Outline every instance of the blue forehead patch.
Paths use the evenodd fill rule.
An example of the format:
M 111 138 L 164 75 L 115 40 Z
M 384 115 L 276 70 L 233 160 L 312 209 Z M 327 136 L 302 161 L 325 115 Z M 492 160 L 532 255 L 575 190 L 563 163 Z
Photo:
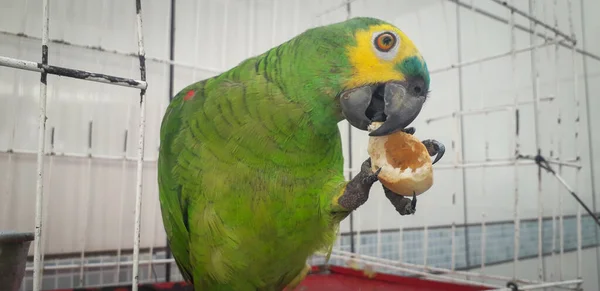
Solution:
M 405 76 L 410 76 L 414 77 L 419 76 L 423 77 L 427 87 L 429 87 L 430 81 L 430 77 L 426 62 L 421 61 L 418 57 L 414 56 L 405 59 L 401 63 L 396 65 L 396 68 L 400 70 Z

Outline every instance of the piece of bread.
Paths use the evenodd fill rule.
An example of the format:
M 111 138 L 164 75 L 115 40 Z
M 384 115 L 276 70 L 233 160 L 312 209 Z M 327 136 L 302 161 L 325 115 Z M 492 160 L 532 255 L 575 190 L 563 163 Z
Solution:
M 380 182 L 390 190 L 397 194 L 405 196 L 413 196 L 413 192 L 417 195 L 421 194 L 427 190 L 432 186 L 433 182 L 432 161 L 427 150 L 421 141 L 414 136 L 401 131 L 385 136 L 371 136 L 368 145 L 368 152 L 371 159 L 371 168 L 374 173 L 380 168 L 382 168 L 378 176 Z M 378 122 L 374 122 L 369 128 L 369 131 L 373 131 L 382 124 Z

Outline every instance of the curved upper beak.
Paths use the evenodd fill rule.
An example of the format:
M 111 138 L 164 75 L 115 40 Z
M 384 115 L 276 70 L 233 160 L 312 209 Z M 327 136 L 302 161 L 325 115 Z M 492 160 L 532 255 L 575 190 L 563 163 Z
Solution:
M 409 81 L 394 81 L 382 84 L 364 86 L 348 90 L 343 92 L 340 97 L 340 101 L 343 113 L 350 124 L 359 129 L 366 130 L 371 123 L 375 121 L 384 122 L 381 126 L 368 134 L 371 136 L 382 136 L 390 134 L 403 129 L 407 126 L 417 117 L 420 112 L 425 99 L 425 92 L 422 80 L 418 79 L 414 79 Z

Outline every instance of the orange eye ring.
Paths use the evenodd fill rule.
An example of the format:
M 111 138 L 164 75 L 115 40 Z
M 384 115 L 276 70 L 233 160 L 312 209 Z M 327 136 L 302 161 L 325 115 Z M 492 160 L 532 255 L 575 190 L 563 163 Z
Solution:
M 383 52 L 387 52 L 391 50 L 395 45 L 397 41 L 396 37 L 393 33 L 387 32 L 385 32 L 380 34 L 375 38 L 374 43 L 375 47 L 380 51 Z

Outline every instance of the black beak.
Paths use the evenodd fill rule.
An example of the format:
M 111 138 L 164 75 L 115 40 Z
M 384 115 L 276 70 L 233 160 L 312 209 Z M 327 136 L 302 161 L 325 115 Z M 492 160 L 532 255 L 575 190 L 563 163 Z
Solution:
M 384 122 L 381 126 L 368 134 L 371 136 L 382 136 L 390 134 L 403 129 L 407 126 L 417 117 L 420 112 L 425 99 L 425 93 L 424 82 L 419 78 L 406 81 L 397 81 L 374 85 L 360 87 L 343 92 L 340 97 L 342 112 L 350 124 L 359 129 L 366 130 L 371 123 L 375 121 Z

